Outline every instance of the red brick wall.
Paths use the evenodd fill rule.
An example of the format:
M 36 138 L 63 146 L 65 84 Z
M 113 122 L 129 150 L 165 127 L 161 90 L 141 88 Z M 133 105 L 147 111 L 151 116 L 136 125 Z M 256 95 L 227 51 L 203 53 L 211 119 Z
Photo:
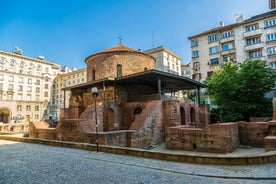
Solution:
M 268 123 L 266 122 L 238 122 L 239 136 L 241 144 L 246 145 L 257 147 L 264 147 L 264 138 L 267 134 L 268 130 Z
M 169 149 L 188 150 L 193 151 L 210 152 L 225 153 L 234 151 L 239 145 L 238 128 L 237 124 L 233 123 L 229 123 L 225 124 L 218 124 L 210 125 L 203 129 L 187 128 L 179 126 L 180 127 L 170 127 L 166 128 L 166 148 Z

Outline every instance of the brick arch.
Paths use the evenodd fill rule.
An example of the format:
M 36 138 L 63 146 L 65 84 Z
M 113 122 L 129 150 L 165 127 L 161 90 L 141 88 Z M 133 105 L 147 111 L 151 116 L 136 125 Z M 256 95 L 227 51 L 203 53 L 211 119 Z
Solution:
M 180 106 L 180 117 L 181 125 L 186 125 L 186 115 L 184 107 Z
M 190 110 L 190 122 L 195 123 L 196 122 L 196 118 L 195 111 L 194 107 L 191 107 Z
M 7 123 L 9 123 L 11 115 L 12 115 L 11 112 L 12 112 L 10 108 L 6 107 L 0 107 L 0 122 Z

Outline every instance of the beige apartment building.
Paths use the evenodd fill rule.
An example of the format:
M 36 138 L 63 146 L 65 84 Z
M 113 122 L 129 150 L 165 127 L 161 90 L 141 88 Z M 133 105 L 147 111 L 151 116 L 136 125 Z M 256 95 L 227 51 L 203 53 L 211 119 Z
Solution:
M 51 97 L 52 84 L 53 84 L 55 78 L 61 69 L 61 65 L 47 61 L 41 56 L 34 58 L 24 56 L 22 50 L 17 48 L 15 52 L 0 51 L 0 123 L 16 123 L 37 120 L 48 119 L 50 115 Z
M 273 69 L 276 69 L 276 10 L 275 10 L 254 16 L 247 20 L 243 20 L 243 15 L 241 14 L 236 15 L 236 22 L 227 26 L 221 21 L 220 26 L 195 35 L 188 38 L 191 43 L 192 60 L 191 62 L 193 71 L 192 78 L 199 81 L 203 81 L 212 74 L 215 67 L 221 67 L 225 61 L 226 62 L 242 63 L 247 59 L 258 59 L 266 61 L 269 66 Z
M 172 73 L 177 75 L 181 75 L 181 57 L 177 55 L 177 54 L 166 48 L 162 46 L 159 46 L 159 47 L 144 51 L 144 53 L 148 54 L 155 58 L 156 62 L 155 65 L 155 69 L 158 70 L 170 73 Z
M 53 117 L 56 121 L 60 119 L 60 110 L 62 109 L 69 108 L 70 92 L 71 91 L 67 91 L 63 90 L 63 88 L 77 85 L 78 84 L 86 83 L 87 79 L 87 75 L 86 68 L 85 68 L 78 70 L 74 69 L 70 70 L 67 66 L 63 68 L 63 73 L 58 74 L 54 81 L 52 95 L 52 104 L 51 113 Z

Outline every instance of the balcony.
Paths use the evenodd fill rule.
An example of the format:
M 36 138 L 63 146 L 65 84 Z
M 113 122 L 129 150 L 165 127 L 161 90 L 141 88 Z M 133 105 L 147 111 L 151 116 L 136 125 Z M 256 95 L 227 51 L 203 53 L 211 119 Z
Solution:
M 232 36 L 224 38 L 222 38 L 220 39 L 220 43 L 222 43 L 229 42 L 234 40 L 234 36 L 232 34 Z
M 264 47 L 264 43 L 263 42 L 259 42 L 261 43 L 257 43 L 252 45 L 246 45 L 245 48 L 246 51 L 251 50 L 256 50 Z
M 221 51 L 221 55 L 225 55 L 234 54 L 236 52 L 235 48 L 231 48 L 233 49 L 225 50 Z
M 262 34 L 262 29 L 258 29 L 256 30 L 251 31 L 247 32 L 244 32 L 243 35 L 244 38 L 251 37 Z

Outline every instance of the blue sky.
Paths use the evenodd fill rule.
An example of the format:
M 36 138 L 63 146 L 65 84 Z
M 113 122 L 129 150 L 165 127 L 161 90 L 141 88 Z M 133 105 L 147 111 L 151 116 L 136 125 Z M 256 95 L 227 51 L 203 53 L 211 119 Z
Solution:
M 85 67 L 84 59 L 92 54 L 117 45 L 119 41 L 118 37 L 121 35 L 123 39 L 122 44 L 135 49 L 140 49 L 144 51 L 158 46 L 162 46 L 166 47 L 182 57 L 182 63 L 189 63 L 191 56 L 190 45 L 188 37 L 214 27 L 219 26 L 219 22 L 222 21 L 227 25 L 235 22 L 234 14 L 242 13 L 245 19 L 255 15 L 270 11 L 268 8 L 268 0 L 1 0 L 0 31 L 0 50 L 11 51 L 17 46 L 23 50 L 24 55 L 32 57 L 44 56 L 46 60 L 55 62 L 65 66 L 81 68 Z

